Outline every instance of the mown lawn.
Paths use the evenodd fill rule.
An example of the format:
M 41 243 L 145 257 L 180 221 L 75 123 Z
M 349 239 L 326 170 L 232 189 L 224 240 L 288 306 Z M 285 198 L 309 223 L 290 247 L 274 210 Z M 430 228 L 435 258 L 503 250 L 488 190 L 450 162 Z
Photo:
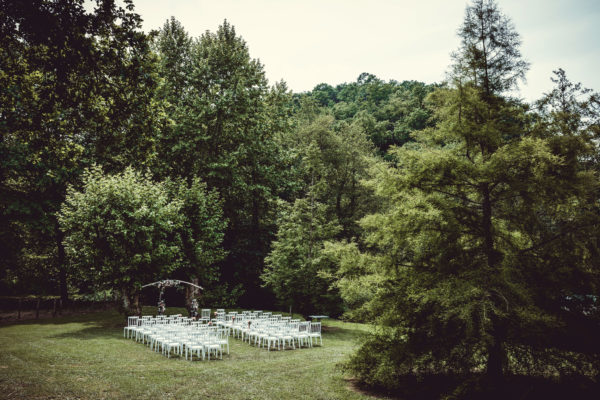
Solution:
M 123 338 L 123 317 L 115 312 L 98 312 L 85 315 L 34 321 L 0 326 L 0 398 L 5 399 L 196 399 L 202 398 L 227 399 L 358 399 L 370 397 L 354 390 L 337 366 L 356 346 L 355 341 L 367 326 L 331 320 L 324 322 L 323 345 L 307 349 L 268 352 L 230 338 L 230 355 L 224 355 L 223 360 L 191 362 L 176 358 L 168 359 L 139 343 Z

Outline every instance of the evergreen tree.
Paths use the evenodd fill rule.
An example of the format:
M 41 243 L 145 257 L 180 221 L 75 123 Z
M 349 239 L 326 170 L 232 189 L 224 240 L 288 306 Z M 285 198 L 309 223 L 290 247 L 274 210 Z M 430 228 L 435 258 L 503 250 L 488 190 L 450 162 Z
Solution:
M 493 1 L 475 1 L 467 10 L 461 34 L 464 43 L 457 56 L 450 87 L 437 90 L 428 97 L 438 125 L 414 134 L 415 143 L 393 150 L 397 166 L 379 169 L 372 184 L 386 211 L 365 217 L 360 224 L 366 230 L 364 253 L 353 244 L 332 246 L 341 263 L 339 286 L 344 297 L 358 301 L 379 324 L 381 329 L 367 340 L 348 365 L 364 382 L 397 388 L 400 376 L 440 373 L 467 374 L 484 369 L 491 385 L 486 390 L 497 390 L 505 372 L 543 374 L 550 370 L 560 374 L 576 373 L 583 365 L 598 371 L 594 359 L 580 363 L 585 352 L 563 336 L 566 321 L 561 304 L 566 295 L 598 292 L 595 238 L 597 177 L 580 162 L 590 155 L 591 139 L 580 136 L 570 159 L 547 131 L 532 123 L 524 104 L 503 96 L 523 76 L 526 65 L 519 57 L 517 36 L 507 18 L 500 13 Z M 356 286 L 368 282 L 376 291 L 368 300 Z
M 485 100 L 490 101 L 492 95 L 499 95 L 516 87 L 519 80 L 524 80 L 529 64 L 521 58 L 520 47 L 521 42 L 520 37 L 509 18 L 500 12 L 495 0 L 476 0 L 466 8 L 465 19 L 459 30 L 459 35 L 461 39 L 461 47 L 453 55 L 455 62 L 453 68 L 454 78 L 464 79 L 482 90 Z

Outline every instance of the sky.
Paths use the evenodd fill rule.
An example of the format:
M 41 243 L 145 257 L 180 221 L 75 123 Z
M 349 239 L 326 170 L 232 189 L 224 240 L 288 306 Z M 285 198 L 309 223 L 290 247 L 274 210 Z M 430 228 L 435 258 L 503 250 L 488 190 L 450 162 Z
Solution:
M 271 84 L 283 79 L 294 92 L 308 91 L 320 83 L 337 84 L 355 81 L 362 72 L 368 72 L 383 80 L 415 80 L 427 83 L 442 82 L 451 62 L 450 54 L 460 46 L 457 31 L 463 20 L 467 0 L 134 0 L 136 12 L 142 16 L 144 30 L 159 29 L 171 15 L 179 20 L 191 36 L 197 37 L 208 30 L 215 31 L 226 18 L 247 43 L 251 57 L 259 59 Z M 522 40 L 521 53 L 531 66 L 525 83 L 516 94 L 527 101 L 533 101 L 552 89 L 551 72 L 560 67 L 566 71 L 568 79 L 600 92 L 600 0 L 497 0 L 499 7 L 513 22 Z

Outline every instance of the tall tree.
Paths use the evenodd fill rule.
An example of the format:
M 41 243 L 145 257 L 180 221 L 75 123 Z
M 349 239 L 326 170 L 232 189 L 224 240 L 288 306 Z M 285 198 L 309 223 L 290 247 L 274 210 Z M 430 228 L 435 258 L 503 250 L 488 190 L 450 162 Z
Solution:
M 331 279 L 322 275 L 332 270 L 334 266 L 330 259 L 324 256 L 323 250 L 325 241 L 333 240 L 340 231 L 340 227 L 335 220 L 328 217 L 327 206 L 316 201 L 313 196 L 296 200 L 291 204 L 282 204 L 279 209 L 280 214 L 277 221 L 278 231 L 276 238 L 272 244 L 272 249 L 265 261 L 266 265 L 265 270 L 261 276 L 266 285 L 273 290 L 281 306 L 286 307 L 306 315 L 313 313 L 327 313 L 333 315 L 339 315 L 342 311 L 341 302 L 338 293 L 330 287 Z
M 454 77 L 466 80 L 482 90 L 486 100 L 491 100 L 491 96 L 501 94 L 516 87 L 519 80 L 524 80 L 529 65 L 522 57 L 520 51 L 521 40 L 510 19 L 501 12 L 494 0 L 475 0 L 466 9 L 464 21 L 458 32 L 461 39 L 461 47 L 453 55 L 455 62 L 453 69 Z
M 185 92 L 188 88 L 191 69 L 191 53 L 193 41 L 179 21 L 172 17 L 167 20 L 154 39 L 152 44 L 154 49 L 159 55 L 160 72 L 163 79 L 161 87 L 160 94 L 167 99 L 171 108 L 168 110 L 173 113 L 184 97 Z
M 165 185 L 170 197 L 182 201 L 180 212 L 183 218 L 182 224 L 176 231 L 181 239 L 181 258 L 180 265 L 171 277 L 190 281 L 205 288 L 201 294 L 206 306 L 212 301 L 218 302 L 223 294 L 214 287 L 219 287 L 218 283 L 220 276 L 218 268 L 218 264 L 226 254 L 222 247 L 224 232 L 227 222 L 223 217 L 222 204 L 216 191 L 208 191 L 205 183 L 201 182 L 199 178 L 194 178 L 190 184 L 181 179 L 166 180 Z M 196 289 L 188 288 L 186 292 L 186 305 L 190 310 L 192 300 L 198 294 Z
M 267 265 L 262 277 L 267 287 L 271 287 L 282 306 L 293 306 L 296 310 L 305 314 L 316 312 L 338 315 L 343 311 L 343 303 L 336 288 L 332 286 L 335 264 L 323 252 L 326 241 L 341 239 L 349 240 L 358 236 L 359 230 L 356 221 L 373 209 L 372 198 L 369 191 L 360 185 L 360 181 L 365 178 L 374 152 L 373 147 L 358 124 L 349 125 L 343 122 L 336 127 L 334 118 L 326 115 L 311 115 L 311 101 L 297 117 L 297 128 L 286 135 L 282 144 L 292 155 L 298 198 L 288 204 L 282 203 L 277 222 L 278 233 L 265 260 Z
M 555 340 L 566 325 L 560 301 L 569 294 L 598 292 L 595 234 L 597 177 L 580 162 L 590 155 L 591 139 L 580 136 L 578 145 L 571 147 L 576 168 L 566 162 L 564 146 L 557 146 L 546 130 L 533 125 L 525 105 L 501 95 L 514 87 L 527 68 L 518 51 L 518 35 L 493 1 L 476 1 L 469 7 L 460 33 L 463 45 L 457 55 L 449 88 L 435 90 L 427 99 L 439 124 L 414 135 L 416 143 L 394 150 L 397 167 L 380 168 L 372 184 L 386 211 L 365 217 L 361 224 L 366 231 L 364 253 L 353 243 L 332 248 L 340 257 L 341 294 L 355 300 L 365 295 L 355 286 L 368 282 L 376 291 L 372 298 L 359 301 L 382 328 L 367 340 L 348 365 L 366 382 L 395 388 L 400 376 L 437 372 L 467 374 L 484 368 L 493 388 L 498 388 L 505 372 L 573 373 L 582 367 L 570 357 L 572 351 L 586 352 L 568 340 Z M 593 357 L 587 367 L 599 368 Z
M 129 315 L 141 315 L 141 306 L 139 299 L 142 285 L 166 277 L 181 266 L 183 246 L 182 238 L 179 234 L 185 223 L 182 212 L 183 198 L 171 198 L 164 183 L 156 184 L 147 176 L 143 176 L 129 167 L 122 174 L 105 175 L 98 166 L 84 174 L 84 183 L 82 191 L 70 187 L 59 215 L 61 229 L 66 233 L 65 248 L 76 276 L 92 285 L 97 290 L 110 289 L 121 295 L 123 311 Z M 193 248 L 194 253 L 201 250 Z
M 262 65 L 250 57 L 246 43 L 236 33 L 234 27 L 226 21 L 213 33 L 208 31 L 192 43 L 190 55 L 190 72 L 173 117 L 173 128 L 161 146 L 160 159 L 166 176 L 179 176 L 189 181 L 195 177 L 201 177 L 211 189 L 216 189 L 223 200 L 224 217 L 229 221 L 223 244 L 229 255 L 221 264 L 224 283 L 242 284 L 246 291 L 245 302 L 260 301 L 261 295 L 259 276 L 269 244 L 274 234 L 274 199 L 279 186 L 281 156 L 274 136 L 285 125 L 274 120 L 284 116 L 273 111 L 277 108 L 270 102 L 278 96 L 271 96 Z M 162 31 L 160 38 L 171 35 L 181 27 L 171 21 Z M 184 45 L 181 51 L 172 50 L 182 58 L 186 51 Z M 165 80 L 174 79 L 168 71 L 163 71 Z M 160 57 L 166 60 L 167 54 Z
M 64 197 L 67 183 L 76 183 L 82 170 L 96 161 L 112 171 L 123 169 L 128 164 L 143 164 L 153 155 L 156 130 L 161 126 L 160 109 L 154 99 L 157 77 L 154 67 L 154 57 L 149 49 L 147 37 L 140 29 L 141 21 L 130 0 L 125 1 L 125 7 L 119 7 L 111 0 L 98 0 L 93 12 L 86 11 L 83 0 L 56 1 L 38 0 L 26 2 L 3 0 L 0 7 L 1 41 L 0 62 L 2 94 L 0 117 L 2 164 L 0 174 L 3 228 L 18 225 L 24 228 L 27 236 L 42 244 L 38 256 L 51 258 L 58 276 L 61 297 L 67 301 L 67 280 L 62 236 L 55 215 Z M 52 270 L 43 270 L 45 281 L 55 276 Z M 10 268 L 17 271 L 21 262 L 17 260 Z

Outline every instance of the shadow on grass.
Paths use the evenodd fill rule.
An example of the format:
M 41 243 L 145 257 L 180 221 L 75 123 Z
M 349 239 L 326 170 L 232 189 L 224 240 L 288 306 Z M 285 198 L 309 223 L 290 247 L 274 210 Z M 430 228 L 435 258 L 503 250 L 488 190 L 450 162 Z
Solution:
M 476 375 L 467 376 L 447 375 L 431 375 L 417 378 L 413 376 L 402 377 L 397 381 L 398 388 L 392 391 L 381 388 L 364 386 L 355 380 L 350 380 L 350 384 L 353 390 L 363 394 L 375 397 L 390 397 L 396 399 L 427 400 L 447 399 L 476 400 L 533 399 L 556 400 L 570 399 L 587 400 L 598 400 L 600 396 L 600 383 L 588 378 L 579 376 L 565 377 L 560 380 L 537 377 L 523 376 L 507 376 L 502 384 L 496 385 L 490 384 L 484 376 Z
M 90 340 L 97 339 L 118 338 L 122 338 L 122 329 L 116 328 L 110 325 L 100 323 L 88 322 L 80 329 L 74 330 L 50 336 L 47 338 L 58 339 L 67 339 Z M 121 336 L 119 336 L 119 332 L 121 332 Z
M 325 338 L 340 340 L 344 341 L 349 340 L 353 340 L 358 338 L 364 334 L 365 332 L 359 329 L 348 328 L 332 327 L 327 327 L 322 329 L 322 336 Z

